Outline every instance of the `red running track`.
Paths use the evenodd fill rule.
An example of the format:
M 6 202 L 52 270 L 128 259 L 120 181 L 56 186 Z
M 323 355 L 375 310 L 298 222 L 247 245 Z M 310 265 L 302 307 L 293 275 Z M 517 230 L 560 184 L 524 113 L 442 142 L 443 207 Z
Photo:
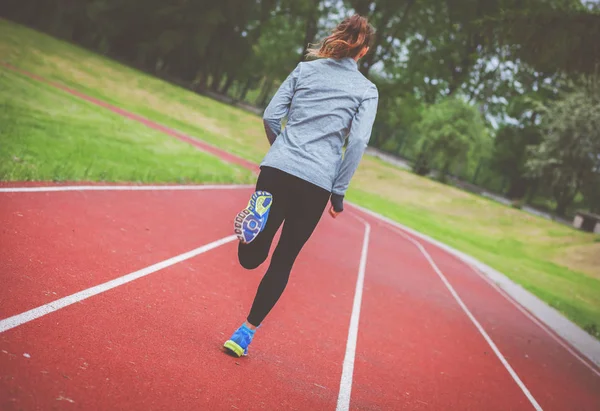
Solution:
M 231 217 L 247 200 L 250 189 L 162 189 L 133 191 L 92 191 L 82 188 L 72 191 L 0 192 L 0 410 L 42 409 L 127 410 L 228 410 L 232 409 L 303 410 L 335 409 L 339 399 L 349 395 L 349 409 L 368 410 L 424 409 L 463 410 L 600 410 L 600 370 L 573 355 L 574 349 L 540 325 L 475 271 L 451 255 L 428 244 L 421 245 L 405 233 L 373 217 L 348 213 L 334 222 L 326 216 L 298 260 L 286 292 L 257 335 L 248 358 L 234 359 L 220 352 L 221 345 L 246 314 L 263 271 L 245 272 L 237 264 L 233 241 L 176 263 L 172 258 L 231 235 Z M 255 165 L 144 118 L 2 62 L 4 66 L 185 141 L 228 161 L 257 171 Z M 70 297 L 108 283 L 114 287 L 79 302 Z M 354 295 L 362 259 L 366 257 L 361 305 Z M 147 268 L 147 275 L 118 286 L 112 281 Z M 49 304 L 67 300 L 70 304 L 46 314 Z M 346 343 L 358 332 L 355 350 L 346 351 Z M 367 225 L 371 227 L 366 255 L 363 251 Z M 171 262 L 164 269 L 155 265 L 164 261 Z M 21 185 L 4 183 L 4 189 Z M 38 316 L 27 318 L 32 309 Z
M 336 220 L 325 217 L 298 260 L 286 292 L 257 335 L 248 358 L 234 359 L 221 352 L 221 345 L 246 314 L 264 268 L 249 273 L 238 266 L 234 241 L 0 333 L 0 410 L 70 409 L 93 410 L 228 410 L 232 409 L 303 410 L 336 409 L 366 225 L 349 213 Z M 6 319 L 231 235 L 230 218 L 247 199 L 251 189 L 225 190 L 72 191 L 0 193 L 0 283 L 0 319 Z M 535 409 L 418 248 L 387 224 L 362 214 L 371 227 L 351 391 L 350 410 L 430 409 L 519 410 Z M 540 407 L 545 410 L 600 410 L 600 377 L 576 358 L 465 264 L 427 244 L 425 249 L 493 341 Z

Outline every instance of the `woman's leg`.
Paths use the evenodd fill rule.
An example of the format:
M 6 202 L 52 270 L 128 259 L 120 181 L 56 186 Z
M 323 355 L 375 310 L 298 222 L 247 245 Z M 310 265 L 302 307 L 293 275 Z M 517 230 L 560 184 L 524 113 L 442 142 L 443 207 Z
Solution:
M 273 202 L 271 212 L 275 211 L 273 221 L 270 215 L 264 230 L 250 244 L 240 245 L 238 255 L 243 266 L 250 267 L 257 266 L 266 259 L 274 236 L 282 221 L 285 221 L 281 237 L 272 258 L 270 265 L 259 286 L 247 321 L 238 328 L 224 345 L 228 352 L 236 356 L 246 355 L 256 329 L 271 310 L 280 297 L 287 284 L 291 269 L 299 253 L 319 222 L 330 196 L 330 192 L 278 170 L 264 168 L 257 189 L 268 191 L 273 195 Z
M 279 242 L 273 254 L 270 265 L 259 286 L 249 315 L 247 319 L 248 323 L 253 326 L 259 326 L 280 298 L 287 284 L 292 267 L 301 250 L 312 234 L 318 223 L 329 200 L 330 193 L 325 190 L 306 182 L 290 176 L 291 182 L 288 194 L 289 203 L 285 215 L 285 221 Z
M 256 186 L 256 191 L 268 191 L 273 197 L 273 202 L 270 209 L 268 219 L 264 230 L 251 243 L 247 244 L 240 242 L 238 246 L 238 260 L 243 267 L 250 270 L 258 267 L 266 260 L 274 237 L 282 223 L 285 215 L 285 203 L 287 199 L 280 194 L 282 184 L 280 172 L 271 168 L 265 167 L 261 171 Z

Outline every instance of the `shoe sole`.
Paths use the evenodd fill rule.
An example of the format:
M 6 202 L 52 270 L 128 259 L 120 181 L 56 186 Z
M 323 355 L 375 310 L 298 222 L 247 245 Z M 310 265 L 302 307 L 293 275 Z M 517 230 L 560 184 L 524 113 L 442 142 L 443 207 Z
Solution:
M 229 341 L 225 342 L 224 346 L 228 351 L 230 353 L 239 358 L 239 357 L 247 355 L 242 347 L 233 341 L 231 340 L 227 340 Z
M 272 196 L 270 193 L 263 191 L 257 191 L 252 196 L 247 207 L 237 214 L 234 220 L 234 231 L 240 242 L 247 244 L 253 241 L 263 229 L 261 225 L 260 218 L 269 211 L 272 203 Z M 248 242 L 244 236 L 244 230 L 249 230 L 254 235 Z

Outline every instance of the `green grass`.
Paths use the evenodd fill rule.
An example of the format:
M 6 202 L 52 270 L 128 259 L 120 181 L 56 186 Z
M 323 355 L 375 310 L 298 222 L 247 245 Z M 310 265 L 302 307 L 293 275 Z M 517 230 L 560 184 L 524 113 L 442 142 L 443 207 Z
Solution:
M 0 180 L 24 181 L 29 180 L 75 181 L 192 182 L 212 182 L 217 183 L 250 182 L 251 173 L 239 167 L 231 166 L 212 156 L 203 153 L 188 145 L 138 123 L 94 106 L 68 94 L 56 91 L 50 87 L 5 69 L 0 69 L 0 162 Z
M 241 110 L 199 95 L 168 83 L 142 72 L 122 65 L 104 57 L 5 20 L 0 19 L 0 54 L 2 60 L 53 81 L 59 82 L 70 87 L 178 130 L 256 162 L 260 161 L 268 149 L 268 144 L 259 118 Z
M 475 257 L 500 271 L 557 309 L 596 337 L 600 337 L 600 244 L 597 236 L 584 233 L 395 168 L 367 156 L 363 161 L 353 180 L 348 195 L 349 199 L 446 243 Z M 232 107 L 219 103 L 71 45 L 9 22 L 0 20 L 0 56 L 11 64 L 59 82 L 197 137 L 258 163 L 268 148 L 260 118 Z M 65 117 L 73 100 L 45 89 L 43 99 L 66 98 L 69 104 L 53 102 L 53 110 L 38 108 L 35 118 L 26 119 L 17 112 L 25 103 L 35 105 L 28 100 L 13 104 L 9 121 L 21 123 L 25 134 L 31 133 L 25 150 L 23 154 L 14 156 L 27 159 L 27 150 L 34 153 L 31 157 L 45 156 L 44 163 L 55 163 L 39 177 L 54 180 L 60 167 L 72 168 L 63 172 L 62 178 L 72 178 L 77 160 L 76 154 L 66 155 L 72 145 L 66 143 L 61 150 L 52 151 L 43 148 L 56 142 L 46 142 L 44 121 L 49 124 L 62 117 L 65 122 L 61 127 L 77 127 L 82 140 L 89 139 L 89 123 L 102 115 L 95 107 L 84 121 Z M 139 140 L 144 132 L 119 134 L 127 148 L 133 152 L 139 149 L 160 152 L 168 140 L 149 132 L 145 145 Z M 107 154 L 101 159 L 93 157 L 97 164 L 114 163 L 116 170 L 129 160 L 119 149 Z M 112 130 L 102 140 L 115 136 L 125 120 L 113 118 Z M 42 86 L 27 83 L 31 93 L 38 93 Z M 154 181 L 159 177 L 151 174 L 145 181 Z M 85 176 L 88 164 L 80 166 Z M 247 178 L 234 173 L 232 179 Z M 141 161 L 149 156 L 139 154 Z M 105 145 L 100 143 L 96 149 L 102 149 Z M 174 174 L 183 173 L 186 166 Z

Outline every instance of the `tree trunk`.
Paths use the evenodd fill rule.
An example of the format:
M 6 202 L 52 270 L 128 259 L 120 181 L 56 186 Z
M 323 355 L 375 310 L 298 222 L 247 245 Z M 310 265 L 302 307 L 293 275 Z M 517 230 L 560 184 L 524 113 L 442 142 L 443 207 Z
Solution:
M 557 201 L 557 205 L 555 211 L 556 215 L 560 217 L 565 217 L 567 208 L 569 204 L 568 203 L 565 199 L 561 199 L 561 201 Z
M 381 148 L 385 141 L 386 137 L 385 137 L 388 133 L 389 132 L 388 127 L 385 126 L 385 124 L 381 124 L 375 123 L 373 129 L 371 144 L 373 147 L 377 148 Z
M 508 180 L 506 176 L 503 176 L 502 179 L 501 187 L 500 191 L 501 193 L 505 193 L 506 191 L 506 187 Z
M 405 134 L 401 133 L 401 137 L 398 140 L 398 144 L 396 152 L 398 155 L 404 157 L 404 155 L 403 150 L 407 139 Z
M 253 81 L 250 77 L 246 82 L 240 93 L 238 97 L 238 100 L 243 101 L 246 99 L 247 94 L 250 89 L 253 82 Z
M 566 213 L 568 208 L 572 203 L 574 199 L 576 192 L 572 192 L 567 188 L 562 189 L 560 188 L 556 188 L 552 191 L 554 191 L 554 197 L 556 201 L 556 207 L 555 212 L 557 216 L 562 217 L 566 217 Z
M 309 45 L 309 43 L 313 42 L 318 31 L 318 6 L 321 0 L 313 0 L 309 11 L 306 17 L 305 33 L 303 45 L 303 51 L 300 57 L 300 61 L 304 61 Z
M 256 102 L 256 104 L 260 106 L 261 107 L 265 107 L 273 86 L 273 81 L 267 78 L 264 83 L 260 94 Z
M 512 200 L 524 198 L 529 188 L 529 184 L 528 180 L 522 177 L 516 177 L 511 180 L 509 188 L 507 193 L 507 197 Z
M 483 160 L 479 159 L 478 165 L 477 165 L 471 182 L 476 185 L 477 183 L 477 179 L 479 175 L 482 165 L 482 161 Z
M 197 89 L 201 91 L 206 90 L 207 86 L 207 77 L 206 72 L 202 71 L 200 71 L 197 76 Z
M 222 72 L 219 70 L 217 73 L 212 76 L 212 80 L 210 88 L 213 92 L 218 92 L 220 84 L 221 84 L 222 76 Z
M 220 91 L 221 94 L 227 94 L 229 90 L 234 83 L 236 78 L 236 76 L 232 74 L 229 74 L 228 73 L 226 82 L 225 82 Z
M 417 156 L 417 158 L 413 166 L 413 171 L 417 174 L 423 176 L 427 175 L 430 173 L 431 169 L 429 165 L 426 157 L 425 150 L 422 150 Z
M 442 168 L 439 172 L 438 181 L 439 181 L 443 183 L 447 183 L 448 177 L 452 164 L 452 159 L 448 159 L 444 164 Z
M 464 48 L 461 51 L 460 60 L 456 67 L 450 59 L 449 63 L 452 74 L 448 87 L 449 91 L 448 95 L 451 96 L 460 89 L 460 88 L 469 76 L 473 66 L 475 58 L 475 51 L 477 50 L 477 46 L 481 43 L 481 35 L 477 30 L 466 27 L 466 36 Z M 482 6 L 485 0 L 479 0 L 477 3 L 476 17 L 481 18 L 483 13 L 482 10 Z M 446 5 L 449 11 L 453 7 L 453 3 L 447 0 Z M 450 15 L 449 18 L 449 24 L 453 24 L 450 20 Z
M 537 193 L 539 188 L 539 181 L 534 179 L 532 183 L 531 183 L 526 196 L 526 202 L 527 204 L 531 204 Z
M 61 28 L 63 27 L 64 5 L 62 0 L 58 0 L 58 1 L 55 7 L 54 14 L 49 23 L 50 25 L 50 32 L 58 37 L 62 37 Z

